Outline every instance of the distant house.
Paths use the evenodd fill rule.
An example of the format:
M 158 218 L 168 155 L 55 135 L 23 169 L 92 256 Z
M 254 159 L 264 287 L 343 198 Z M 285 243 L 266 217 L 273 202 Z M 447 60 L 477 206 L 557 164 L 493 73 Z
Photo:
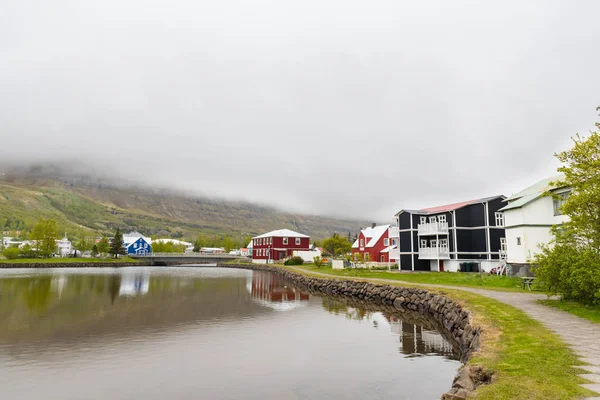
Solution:
M 558 175 L 540 181 L 509 197 L 505 200 L 507 204 L 499 210 L 503 215 L 503 222 L 506 233 L 506 249 L 507 263 L 514 267 L 528 265 L 534 256 L 539 253 L 539 244 L 547 244 L 552 240 L 551 227 L 555 225 L 559 225 L 569 220 L 568 216 L 562 214 L 560 208 L 570 191 L 569 187 L 554 187 L 550 183 L 564 179 L 564 175 Z M 553 196 L 542 196 L 546 192 L 550 192 Z
M 310 247 L 310 237 L 306 235 L 287 229 L 280 229 L 257 236 L 252 239 L 252 257 L 253 263 L 266 263 L 285 259 L 291 256 L 294 251 L 308 251 Z
M 400 270 L 433 271 L 458 271 L 461 263 L 473 263 L 483 270 L 488 271 L 500 264 L 501 249 L 505 247 L 505 233 L 501 210 L 505 196 L 500 195 L 418 210 L 403 209 L 395 215 L 399 232 Z
M 369 262 L 380 262 L 385 263 L 398 261 L 398 237 L 397 228 L 386 225 L 377 226 L 373 223 L 372 227 L 361 230 L 360 234 L 352 246 L 352 251 L 353 255 L 361 255 L 364 261 Z
M 132 232 L 123 235 L 124 248 L 126 249 L 126 253 L 132 255 L 146 255 L 152 253 L 151 239 L 142 235 L 138 232 Z
M 203 247 L 200 249 L 200 253 L 207 254 L 224 254 L 226 253 L 225 249 L 221 247 L 222 248 L 207 247 Z
M 69 239 L 65 237 L 62 239 L 57 241 L 57 254 L 61 257 L 66 257 L 72 254 L 73 249 L 71 241 L 67 240 Z
M 253 240 L 250 240 L 249 244 L 247 246 L 247 255 L 248 257 L 252 257 L 253 253 Z
M 245 257 L 247 257 L 249 253 L 248 252 L 248 248 L 241 248 L 239 249 L 240 255 L 240 256 Z

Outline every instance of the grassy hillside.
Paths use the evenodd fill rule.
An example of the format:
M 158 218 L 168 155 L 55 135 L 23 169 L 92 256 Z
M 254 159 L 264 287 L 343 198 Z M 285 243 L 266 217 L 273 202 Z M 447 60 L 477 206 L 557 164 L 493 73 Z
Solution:
M 74 235 L 85 233 L 111 233 L 118 227 L 125 231 L 136 230 L 148 235 L 154 234 L 192 239 L 200 233 L 209 234 L 254 235 L 274 229 L 287 228 L 307 233 L 316 239 L 322 239 L 336 232 L 346 235 L 370 224 L 366 221 L 355 221 L 290 213 L 248 203 L 230 202 L 200 198 L 174 192 L 122 187 L 103 183 L 80 180 L 3 176 L 0 180 L 0 229 L 8 224 L 13 229 L 29 230 L 40 217 L 56 219 L 61 232 L 66 231 Z

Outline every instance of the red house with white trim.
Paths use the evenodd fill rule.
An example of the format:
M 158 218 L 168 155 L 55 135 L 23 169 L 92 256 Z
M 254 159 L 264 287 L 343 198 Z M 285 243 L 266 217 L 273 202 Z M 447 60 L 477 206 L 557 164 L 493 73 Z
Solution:
M 268 263 L 285 259 L 293 255 L 293 251 L 297 251 L 301 250 L 308 251 L 310 247 L 310 237 L 306 235 L 287 229 L 280 229 L 257 236 L 252 239 L 252 244 L 253 248 L 252 255 L 252 259 L 253 263 Z
M 399 259 L 398 242 L 398 229 L 389 225 L 375 226 L 374 223 L 372 227 L 361 230 L 358 239 L 352 244 L 352 254 L 362 254 L 364 260 L 372 262 L 395 262 Z

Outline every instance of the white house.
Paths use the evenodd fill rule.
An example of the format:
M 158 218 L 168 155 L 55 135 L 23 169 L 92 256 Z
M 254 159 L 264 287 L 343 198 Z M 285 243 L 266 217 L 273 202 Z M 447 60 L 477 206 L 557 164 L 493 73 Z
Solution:
M 73 249 L 72 244 L 68 239 L 68 238 L 64 237 L 63 239 L 57 241 L 57 254 L 61 257 L 66 257 L 70 255 Z
M 568 221 L 568 216 L 562 215 L 560 208 L 571 189 L 567 187 L 553 187 L 550 182 L 562 180 L 565 176 L 557 175 L 540 181 L 518 193 L 504 199 L 508 204 L 499 210 L 502 214 L 496 218 L 503 218 L 502 222 L 505 227 L 505 240 L 502 245 L 506 252 L 507 263 L 513 265 L 528 265 L 536 254 L 539 253 L 539 243 L 547 244 L 552 240 L 551 227 Z M 547 190 L 554 196 L 542 196 Z

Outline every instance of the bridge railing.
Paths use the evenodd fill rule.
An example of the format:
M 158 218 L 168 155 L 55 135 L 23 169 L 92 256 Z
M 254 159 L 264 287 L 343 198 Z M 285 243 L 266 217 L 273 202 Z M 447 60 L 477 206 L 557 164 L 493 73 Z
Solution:
M 131 257 L 140 258 L 150 258 L 165 257 L 172 258 L 176 257 L 187 258 L 225 258 L 230 259 L 234 258 L 238 258 L 242 257 L 228 254 L 217 253 L 213 254 L 207 253 L 177 253 L 161 252 L 152 253 L 143 255 L 130 255 Z

